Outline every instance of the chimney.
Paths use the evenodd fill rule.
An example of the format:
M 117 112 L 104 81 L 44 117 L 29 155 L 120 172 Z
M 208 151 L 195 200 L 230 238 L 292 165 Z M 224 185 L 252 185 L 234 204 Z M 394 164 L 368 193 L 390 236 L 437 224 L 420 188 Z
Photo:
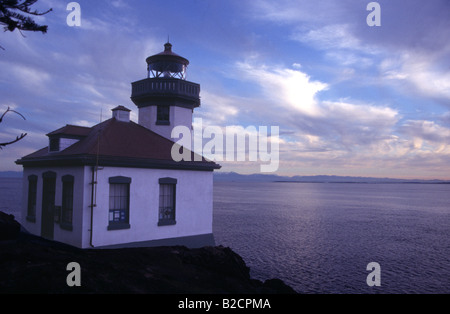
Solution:
M 126 122 L 130 122 L 130 110 L 127 108 L 123 106 L 119 106 L 113 109 L 112 110 L 113 114 L 112 114 L 115 119 L 119 121 Z

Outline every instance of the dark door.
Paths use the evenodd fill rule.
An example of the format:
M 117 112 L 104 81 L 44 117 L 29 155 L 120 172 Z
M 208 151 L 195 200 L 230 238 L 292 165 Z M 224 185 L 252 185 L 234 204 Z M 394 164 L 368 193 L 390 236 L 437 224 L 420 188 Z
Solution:
M 42 210 L 41 236 L 48 239 L 53 239 L 54 231 L 54 215 L 55 197 L 56 177 L 56 173 L 52 172 L 48 172 L 43 174 L 43 187 Z

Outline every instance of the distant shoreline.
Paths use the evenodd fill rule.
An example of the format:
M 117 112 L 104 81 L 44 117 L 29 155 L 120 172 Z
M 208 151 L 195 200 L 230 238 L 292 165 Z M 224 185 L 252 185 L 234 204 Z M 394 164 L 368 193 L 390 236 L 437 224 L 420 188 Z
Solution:
M 322 183 L 320 184 L 328 183 L 349 184 L 450 184 L 450 181 L 434 182 L 429 182 L 425 181 L 421 182 L 412 181 L 398 182 L 390 182 L 386 181 L 374 182 L 360 182 L 354 181 L 356 182 L 348 181 L 329 181 L 331 182 L 325 181 L 296 181 L 280 180 L 278 181 L 273 181 L 271 182 L 278 183 Z
M 0 178 L 23 178 L 23 172 L 15 171 L 0 171 Z
M 408 179 L 386 178 L 364 177 L 340 176 L 331 175 L 295 176 L 290 177 L 288 176 L 282 176 L 274 174 L 251 174 L 245 175 L 232 172 L 216 172 L 214 175 L 214 182 L 277 182 L 300 183 L 367 183 L 365 184 L 374 183 L 388 183 L 429 184 L 450 184 L 450 180 L 434 179 Z

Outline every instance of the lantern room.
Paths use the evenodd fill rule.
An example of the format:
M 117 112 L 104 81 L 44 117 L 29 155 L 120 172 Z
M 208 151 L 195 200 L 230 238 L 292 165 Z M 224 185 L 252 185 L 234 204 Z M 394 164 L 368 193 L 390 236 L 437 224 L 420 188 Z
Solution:
M 173 52 L 172 51 L 172 45 L 168 41 L 164 46 L 165 50 L 158 54 L 148 57 L 146 61 L 148 66 L 148 78 L 176 78 L 185 80 L 187 67 L 189 65 L 189 61 L 186 59 Z

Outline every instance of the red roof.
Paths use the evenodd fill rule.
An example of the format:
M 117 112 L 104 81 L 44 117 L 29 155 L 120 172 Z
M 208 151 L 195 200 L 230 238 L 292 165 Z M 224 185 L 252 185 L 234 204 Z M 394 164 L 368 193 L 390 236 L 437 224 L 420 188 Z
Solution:
M 54 135 L 58 134 L 83 136 L 79 141 L 61 152 L 49 152 L 47 148 L 42 149 L 20 159 L 16 163 L 31 166 L 65 164 L 90 164 L 94 161 L 99 161 L 99 165 L 112 165 L 151 168 L 180 168 L 206 170 L 220 169 L 220 165 L 196 155 L 202 161 L 194 161 L 195 154 L 191 152 L 192 161 L 174 162 L 171 153 L 174 142 L 134 122 L 122 122 L 112 118 L 91 128 L 87 128 L 68 125 L 47 135 Z
M 82 136 L 87 136 L 92 128 L 71 125 L 67 125 L 63 127 L 48 134 L 46 135 L 48 136 L 55 135 L 59 135 L 59 134 L 63 135 Z

